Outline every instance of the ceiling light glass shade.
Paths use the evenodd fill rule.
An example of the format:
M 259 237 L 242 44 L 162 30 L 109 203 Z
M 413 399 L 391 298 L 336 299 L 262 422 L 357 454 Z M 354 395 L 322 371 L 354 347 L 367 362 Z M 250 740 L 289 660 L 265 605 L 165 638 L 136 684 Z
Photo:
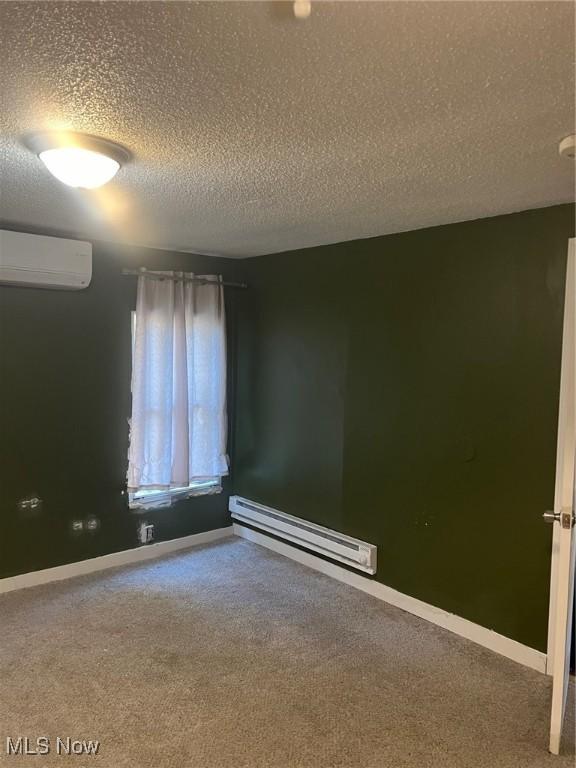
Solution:
M 38 155 L 51 174 L 61 182 L 74 188 L 95 189 L 109 182 L 123 165 L 132 159 L 132 155 L 125 147 L 100 137 L 68 131 L 64 132 L 47 131 L 28 135 L 22 138 L 24 145 Z
M 53 176 L 66 185 L 77 188 L 93 189 L 102 186 L 111 180 L 120 168 L 120 163 L 115 160 L 100 153 L 91 150 L 75 147 L 60 147 L 46 150 L 40 153 L 39 157 Z

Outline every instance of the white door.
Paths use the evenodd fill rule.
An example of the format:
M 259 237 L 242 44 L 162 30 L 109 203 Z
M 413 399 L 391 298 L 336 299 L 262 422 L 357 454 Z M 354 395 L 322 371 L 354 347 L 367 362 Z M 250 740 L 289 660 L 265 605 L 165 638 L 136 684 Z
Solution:
M 576 550 L 574 520 L 575 488 L 576 426 L 576 243 L 573 238 L 569 243 L 567 270 L 563 333 L 555 495 L 553 512 L 546 512 L 544 518 L 554 524 L 548 650 L 548 671 L 552 673 L 553 681 L 549 751 L 558 755 L 566 705 L 569 677 L 571 632 L 574 600 L 574 571 Z

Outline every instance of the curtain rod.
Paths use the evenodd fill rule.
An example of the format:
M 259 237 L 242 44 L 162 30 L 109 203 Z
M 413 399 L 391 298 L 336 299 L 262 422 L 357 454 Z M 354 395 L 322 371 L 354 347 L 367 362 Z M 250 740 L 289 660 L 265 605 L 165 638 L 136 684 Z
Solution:
M 221 285 L 226 287 L 230 287 L 244 289 L 249 288 L 248 284 L 244 283 L 220 281 L 209 280 L 201 278 L 179 277 L 155 274 L 145 269 L 122 269 L 122 275 L 127 276 L 132 276 L 145 277 L 151 279 L 180 281 L 197 283 L 202 284 L 210 284 Z M 157 270 L 160 272 L 163 270 Z

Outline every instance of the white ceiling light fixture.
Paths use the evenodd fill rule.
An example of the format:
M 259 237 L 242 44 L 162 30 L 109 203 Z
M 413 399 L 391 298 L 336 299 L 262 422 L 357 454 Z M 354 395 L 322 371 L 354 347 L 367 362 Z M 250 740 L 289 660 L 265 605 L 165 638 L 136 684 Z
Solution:
M 54 131 L 32 134 L 24 138 L 24 142 L 27 147 L 36 153 L 53 176 L 63 183 L 74 188 L 93 189 L 103 186 L 114 177 L 122 165 L 131 160 L 131 154 L 127 149 L 111 141 L 87 134 Z
M 294 0 L 293 6 L 294 16 L 298 19 L 306 19 L 310 16 L 311 12 L 311 0 Z
M 559 152 L 560 156 L 565 157 L 569 159 L 574 159 L 576 155 L 576 135 L 572 134 L 565 137 L 559 144 Z

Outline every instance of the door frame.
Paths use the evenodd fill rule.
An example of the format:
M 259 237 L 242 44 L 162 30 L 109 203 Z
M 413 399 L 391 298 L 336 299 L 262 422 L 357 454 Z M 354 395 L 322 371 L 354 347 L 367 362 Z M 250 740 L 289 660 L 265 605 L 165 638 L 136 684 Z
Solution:
M 558 581 L 558 563 L 561 529 L 559 525 L 553 524 L 553 531 L 550 578 L 550 592 L 548 626 L 547 645 L 546 674 L 553 675 L 554 659 L 556 601 Z M 570 238 L 568 242 L 567 261 L 567 267 L 569 258 L 576 259 L 576 238 Z M 558 434 L 557 443 L 560 444 L 563 439 L 564 429 L 564 425 L 558 421 Z M 561 489 L 556 484 L 555 491 L 555 504 L 554 509 L 558 508 L 557 502 L 561 493 Z M 562 381 L 560 382 L 559 407 L 563 396 Z

